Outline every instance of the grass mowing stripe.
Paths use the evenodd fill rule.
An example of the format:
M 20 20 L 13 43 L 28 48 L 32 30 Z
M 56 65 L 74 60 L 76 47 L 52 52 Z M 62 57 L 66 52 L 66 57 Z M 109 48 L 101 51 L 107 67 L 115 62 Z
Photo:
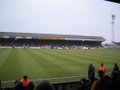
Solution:
M 112 67 L 110 67 L 110 65 L 113 65 L 114 62 L 115 62 L 115 60 L 113 60 L 111 58 L 108 58 L 106 59 L 106 58 L 104 58 L 104 55 L 103 58 L 101 59 L 102 56 L 99 57 L 97 56 L 98 57 L 94 56 L 95 53 L 93 53 L 93 57 L 88 55 L 88 54 L 92 55 L 90 52 L 90 51 L 87 52 L 86 51 L 83 51 L 83 52 L 86 52 L 86 53 L 81 54 L 82 52 L 80 51 L 80 55 L 79 52 L 78 53 L 75 53 L 76 50 L 73 50 L 73 51 L 67 51 L 65 53 L 60 50 L 57 50 L 56 51 L 54 50 L 55 54 L 58 54 L 56 52 L 59 52 L 59 55 L 60 53 L 64 55 L 66 54 L 66 55 L 72 56 L 72 57 L 79 57 L 80 58 L 80 60 L 79 60 L 80 62 L 84 62 L 85 63 L 86 62 L 86 63 L 91 63 L 91 60 L 95 66 L 96 68 L 96 72 L 98 70 L 98 68 L 101 62 L 104 62 L 104 64 L 109 67 L 106 68 L 109 73 L 112 70 Z M 98 52 L 99 53 L 99 51 L 96 50 L 96 51 L 93 51 L 97 53 Z M 75 58 L 73 62 L 75 61 Z M 69 52 L 71 53 L 69 54 Z M 88 67 L 87 65 L 86 67 Z M 88 69 L 86 68 L 86 70 Z M 84 67 L 85 70 L 85 67 Z M 73 53 L 73 52 L 75 52 Z M 81 58 L 83 58 L 81 59 Z M 84 65 L 85 66 L 85 64 Z M 78 51 L 78 50 L 77 50 Z M 52 52 L 52 51 L 51 51 Z M 67 52 L 67 53 L 66 53 Z M 87 55 L 86 54 L 87 54 Z M 77 56 L 76 56 L 77 55 Z M 83 59 L 83 60 L 82 60 Z M 116 62 L 117 63 L 117 62 Z M 119 63 L 119 62 L 118 62 Z
M 81 54 L 75 55 L 78 53 L 73 52 L 74 50 L 73 51 L 69 50 L 64 52 L 63 50 L 63 52 L 59 51 L 57 51 L 59 55 L 60 54 L 66 56 L 70 58 L 69 61 L 72 63 L 78 63 L 74 65 L 78 65 L 78 66 L 81 70 L 78 71 L 83 73 L 81 74 L 84 75 L 82 74 L 87 74 L 88 67 L 89 63 L 91 63 L 95 64 L 97 63 L 92 60 L 88 58 L 90 57 L 86 57 L 86 55 L 84 56 L 79 55 Z M 84 68 L 84 72 L 83 70 Z M 76 50 L 75 49 L 75 51 L 76 51 Z M 76 70 L 76 69 L 75 68 L 75 70 Z
M 64 55 L 64 54 L 60 54 L 55 52 L 52 52 L 52 51 L 46 51 L 46 50 L 43 51 L 42 52 L 44 52 L 47 56 L 49 56 L 50 59 L 51 57 L 55 59 L 54 62 L 56 62 L 56 61 L 58 62 L 58 61 L 62 63 L 63 62 L 63 63 L 66 63 L 66 67 L 68 64 L 69 66 L 74 66 L 77 67 L 77 64 L 78 64 L 78 66 L 80 65 L 78 63 L 75 63 L 75 65 L 74 64 L 73 62 L 71 63 L 72 60 L 76 59 L 75 57 L 71 57 L 72 56 Z M 78 58 L 77 59 L 78 59 Z
M 103 62 L 105 64 L 107 71 L 107 72 L 111 72 L 112 68 L 113 68 L 113 64 L 116 63 L 118 63 L 119 66 L 120 55 L 120 51 L 118 50 L 101 50 L 103 51 L 99 50 L 101 51 L 97 50 L 92 50 L 90 51 L 86 51 L 88 52 L 84 51 L 83 50 L 83 55 L 85 52 L 86 55 L 87 56 L 92 55 L 90 56 L 91 58 L 93 53 L 93 57 L 95 57 L 96 58 L 94 62 L 96 62 L 98 63 L 94 65 L 98 67 L 99 65 L 99 63 Z
M 1 50 L 0 53 L 0 67 L 1 69 L 1 65 L 5 62 L 6 59 L 9 55 L 12 49 L 0 49 Z
M 65 52 L 58 53 L 58 50 L 57 52 L 55 51 L 56 52 L 48 51 L 44 50 L 43 52 L 47 53 L 47 55 L 53 57 L 57 60 L 57 59 L 62 62 L 69 64 L 71 67 L 71 65 L 75 66 L 79 66 L 81 63 L 81 62 L 78 57 L 73 56 L 66 54 L 63 53 Z M 75 62 L 74 63 L 74 61 L 75 61 Z
M 79 56 L 82 57 L 88 58 L 90 60 L 96 60 L 94 59 L 101 61 L 103 59 L 105 60 L 103 61 L 108 61 L 108 62 L 112 61 L 113 62 L 112 58 L 113 59 L 112 57 L 114 56 L 106 57 L 103 55 L 99 55 L 99 56 L 95 54 L 98 52 L 97 50 L 93 52 L 97 52 L 95 53 L 89 52 L 92 50 L 90 50 L 87 52 L 83 51 L 83 53 L 80 52 L 79 54 L 79 52 L 74 54 L 73 53 L 74 57 L 76 54 L 79 58 Z M 116 57 L 114 59 L 118 58 L 117 59 L 120 57 Z M 69 54 L 71 55 L 73 54 L 71 53 Z M 66 53 L 68 54 L 70 53 Z M 85 53 L 84 54 L 84 52 L 85 52 Z
M 18 79 L 20 72 L 20 70 L 18 60 L 18 54 L 16 49 L 7 49 L 10 50 L 9 54 L 5 61 L 2 65 L 0 69 L 0 80 L 10 80 L 13 79 L 11 80 L 16 80 L 17 77 Z
M 68 75 L 68 76 L 75 75 L 80 75 L 80 72 L 77 72 L 81 70 L 80 65 L 80 63 L 77 67 L 77 63 L 75 64 L 71 63 L 71 62 L 70 58 L 72 57 L 65 57 L 59 53 L 58 53 L 55 51 L 51 52 L 53 51 L 48 51 L 44 50 L 44 54 L 45 53 L 49 56 L 54 58 L 54 62 L 52 63 L 57 63 L 57 65 L 60 65 L 58 66 L 64 69 L 65 70 L 70 71 L 68 72 L 72 72 L 73 73 Z M 61 66 L 62 66 L 63 67 L 61 67 Z M 68 66 L 69 66 L 69 67 L 68 68 Z
M 56 51 L 57 53 L 58 51 L 58 56 L 61 55 L 64 59 L 66 56 L 68 56 L 66 57 L 70 59 L 65 59 L 62 61 L 66 61 L 67 63 L 71 63 L 69 62 L 74 63 L 78 62 L 79 63 L 75 64 L 76 66 L 78 64 L 78 68 L 80 68 L 82 69 L 82 71 L 80 70 L 76 71 L 78 72 L 79 71 L 80 73 L 81 71 L 83 75 L 83 70 L 84 68 L 84 74 L 87 74 L 88 64 L 92 62 L 89 61 L 91 61 L 93 62 L 95 63 L 92 63 L 98 65 L 95 67 L 98 68 L 98 66 L 100 65 L 98 63 L 98 62 L 96 62 L 93 61 L 95 60 L 96 61 L 96 59 L 93 58 L 95 57 L 91 58 L 94 59 L 92 61 L 90 57 L 90 60 L 89 57 L 88 58 L 85 54 L 83 57 L 83 54 L 81 58 L 81 54 L 80 54 L 76 56 L 76 54 L 71 52 L 70 50 L 70 54 L 68 53 L 64 53 L 63 50 L 55 50 L 57 51 L 54 50 L 55 53 L 53 54 L 57 54 Z M 50 51 L 50 55 L 51 57 L 51 52 L 53 51 Z M 70 68 L 71 66 L 72 65 L 68 65 Z M 75 72 L 77 69 L 74 69 Z M 71 70 L 73 68 L 69 69 Z M 96 68 L 96 71 L 98 70 Z M 99 63 L 101 63 L 101 60 L 100 62 Z M 63 57 L 64 55 L 65 57 Z M 47 52 L 47 51 L 46 50 L 46 52 Z M 69 52 L 69 51 L 68 50 L 68 52 Z M 66 55 L 65 56 L 65 54 L 66 54 Z M 77 58 L 76 59 L 76 57 L 77 57 Z M 72 59 L 71 60 L 71 58 L 72 58 Z M 81 65 L 81 63 L 82 63 L 82 64 Z M 81 68 L 81 67 L 82 67 L 83 68 Z
M 90 57 L 83 56 L 79 55 L 81 54 L 77 55 L 75 53 L 71 53 L 67 52 L 69 53 L 59 52 L 60 51 L 56 52 L 53 54 L 57 54 L 57 55 L 67 59 L 67 62 L 70 63 L 75 64 L 77 66 L 78 65 L 79 66 L 80 65 L 87 64 L 87 65 L 93 61 L 89 59 L 88 61 L 88 58 Z
M 82 69 L 83 70 L 81 67 L 81 65 L 83 65 L 83 63 L 81 64 L 79 60 L 77 57 L 77 60 L 75 60 L 76 58 L 70 56 L 66 56 L 65 54 L 65 57 L 63 53 L 62 55 L 55 52 L 45 50 L 43 51 L 42 52 L 42 54 L 44 52 L 46 56 L 47 54 L 47 58 L 49 55 L 49 59 L 52 58 L 50 59 L 54 58 L 53 64 L 54 63 L 60 66 L 61 67 L 62 65 L 63 69 L 67 69 L 65 70 L 69 71 L 73 73 L 68 76 L 73 75 L 82 75 L 83 73 Z M 37 49 L 37 52 L 40 52 L 42 51 L 39 51 Z M 85 68 L 87 67 L 84 67 L 85 65 L 82 67 Z M 85 71 L 84 75 L 86 73 Z M 79 62 L 77 62 L 78 60 Z M 82 70 L 82 74 L 81 72 Z
M 7 49 L 5 48 L 0 48 L 0 53 L 1 53 Z
M 104 56 L 96 57 L 94 53 L 90 54 L 92 53 L 89 53 L 85 52 L 87 53 L 82 52 L 84 53 L 79 52 L 75 53 L 76 52 L 66 52 L 68 53 L 64 53 L 64 56 L 66 54 L 67 55 L 80 58 L 80 59 L 84 59 L 84 62 L 86 59 L 87 62 L 97 59 L 102 59 L 99 57 L 103 57 Z M 60 51 L 59 53 L 61 53 Z M 90 61 L 87 61 L 88 60 Z
M 40 56 L 42 58 L 42 61 L 41 62 L 42 64 L 41 65 L 43 65 L 44 68 L 46 68 L 46 70 L 49 70 L 48 72 L 51 72 L 52 75 L 55 73 L 55 74 L 59 74 L 59 73 L 55 73 L 56 72 L 52 73 L 53 71 L 57 71 L 60 72 L 61 71 L 61 69 L 59 69 L 60 67 L 56 66 L 56 64 L 54 65 L 53 62 L 56 61 L 52 58 L 52 60 L 54 60 L 52 63 L 50 57 L 48 57 L 48 54 L 47 57 L 47 58 L 45 53 L 44 54 L 43 53 L 37 53 L 35 52 L 36 54 L 39 54 L 38 57 Z M 44 65 L 46 65 L 45 67 Z M 57 70 L 55 70 L 56 68 Z M 51 69 L 49 70 L 49 69 Z M 41 54 L 41 55 L 40 55 Z M 51 70 L 51 71 L 50 71 Z
M 105 64 L 107 71 L 107 72 L 111 72 L 112 68 L 113 68 L 113 64 L 116 63 L 118 63 L 119 67 L 120 65 L 119 61 L 120 59 L 120 51 L 118 50 L 109 50 L 111 51 L 107 50 L 101 50 L 103 51 L 94 50 L 86 50 L 88 51 L 84 50 L 81 51 L 77 50 L 73 50 L 69 53 L 72 54 L 71 52 L 78 52 L 72 55 L 74 55 L 78 54 L 78 56 L 81 55 L 83 55 L 84 58 L 85 56 L 89 58 L 91 60 L 91 57 L 95 58 L 92 60 L 94 63 L 93 63 L 95 66 L 97 72 L 100 63 L 103 62 Z M 106 56 L 107 54 L 107 58 Z
M 52 77 L 61 77 L 66 76 L 72 73 L 68 71 L 64 68 L 60 66 L 57 65 L 60 63 L 55 63 L 56 60 L 53 58 L 49 56 L 45 53 L 41 52 L 43 53 L 38 52 L 34 51 L 36 52 L 32 51 L 31 50 L 32 53 L 30 54 L 34 56 L 34 58 L 36 58 L 35 60 L 39 63 L 40 60 L 40 66 L 41 64 L 43 68 L 44 67 L 49 73 Z M 40 58 L 41 56 L 41 59 L 36 59 L 38 58 L 36 57 Z
M 42 78 L 47 77 L 48 77 L 48 72 L 45 71 L 44 68 L 39 65 L 39 63 L 35 62 L 35 59 L 31 57 L 33 56 L 29 55 L 30 52 L 26 52 L 30 50 L 26 49 L 22 49 L 24 50 L 19 50 L 20 60 L 22 72 L 23 75 L 27 75 L 31 78 L 29 79 L 36 79 L 34 78 L 38 79 L 42 77 Z
M 107 50 L 106 49 L 104 53 L 99 50 L 89 50 L 86 52 L 84 51 L 80 54 L 85 54 L 91 57 L 93 57 L 94 54 L 95 57 L 99 57 L 100 59 L 100 57 L 106 59 L 104 58 L 108 59 L 106 58 L 113 59 L 119 59 L 120 57 L 120 53 L 114 53 L 110 51 Z M 117 55 L 117 56 L 116 57 L 116 55 Z M 118 55 L 119 55 L 119 56 L 118 57 Z
M 111 71 L 115 62 L 120 66 L 120 51 L 118 50 L 46 50 L 38 49 L 40 50 L 26 49 L 0 49 L 0 65 L 1 63 L 0 72 L 0 78 L 2 78 L 2 80 L 7 77 L 8 78 L 10 78 L 6 80 L 10 80 L 13 79 L 13 74 L 15 74 L 17 70 L 18 71 L 19 71 L 14 78 L 16 78 L 20 77 L 24 74 L 25 74 L 29 75 L 30 79 L 49 78 L 62 77 L 78 75 L 82 75 L 85 73 L 87 73 L 87 68 L 89 63 L 93 63 L 97 70 L 101 62 L 102 62 L 105 64 L 107 71 Z M 12 62 L 13 64 L 10 63 Z M 12 73 L 11 71 L 12 69 Z M 4 76 L 3 74 L 4 72 Z

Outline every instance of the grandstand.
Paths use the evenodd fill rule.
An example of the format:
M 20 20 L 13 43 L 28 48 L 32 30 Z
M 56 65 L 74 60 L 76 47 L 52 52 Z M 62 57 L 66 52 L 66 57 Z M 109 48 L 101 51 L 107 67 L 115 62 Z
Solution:
M 68 35 L 52 34 L 44 34 L 28 33 L 24 33 L 8 32 L 0 32 L 0 45 L 1 47 L 5 46 L 9 47 L 13 46 L 12 47 L 16 46 L 14 47 L 25 47 L 23 46 L 27 47 L 25 46 L 30 47 L 40 47 L 47 46 L 51 48 L 62 47 L 70 46 L 69 47 L 71 48 L 83 46 L 88 47 L 101 47 L 101 43 L 105 41 L 106 40 L 102 37 L 96 36 L 86 36 L 72 35 Z

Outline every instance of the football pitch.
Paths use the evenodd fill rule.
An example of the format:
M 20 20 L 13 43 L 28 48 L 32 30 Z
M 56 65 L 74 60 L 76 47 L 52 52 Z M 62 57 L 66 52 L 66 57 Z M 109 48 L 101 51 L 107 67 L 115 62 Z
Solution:
M 104 63 L 107 72 L 111 72 L 112 69 L 114 65 L 114 63 L 117 63 L 120 67 L 120 50 L 64 50 L 46 49 L 7 49 L 3 48 L 5 49 L 0 49 L 0 80 L 5 81 L 13 80 L 17 80 L 21 79 L 23 75 L 28 75 L 30 80 L 37 79 L 56 78 L 60 78 L 78 76 L 87 75 L 88 69 L 89 64 L 92 63 L 95 67 L 96 73 L 98 70 L 98 68 L 102 61 Z

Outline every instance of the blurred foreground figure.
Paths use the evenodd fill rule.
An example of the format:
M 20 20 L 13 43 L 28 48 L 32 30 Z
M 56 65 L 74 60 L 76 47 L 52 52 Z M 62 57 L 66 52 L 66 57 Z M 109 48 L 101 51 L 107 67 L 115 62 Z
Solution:
M 92 84 L 91 90 L 109 90 L 109 83 L 105 81 L 107 80 L 104 79 L 104 72 L 101 70 L 99 70 L 98 73 L 98 80 L 94 81 L 93 86 Z
M 118 71 L 119 73 L 119 68 L 117 64 L 118 63 L 115 63 L 113 69 L 113 71 Z
M 45 80 L 43 81 L 41 81 L 35 88 L 35 90 L 55 90 L 54 86 L 47 81 Z

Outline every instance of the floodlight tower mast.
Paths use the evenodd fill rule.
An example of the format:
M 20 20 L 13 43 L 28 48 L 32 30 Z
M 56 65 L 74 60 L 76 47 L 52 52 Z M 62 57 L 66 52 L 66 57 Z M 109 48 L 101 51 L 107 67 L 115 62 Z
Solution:
M 114 26 L 115 22 L 114 21 L 116 16 L 112 14 L 111 18 L 112 20 L 111 24 L 112 26 L 111 39 L 111 44 L 114 44 Z

